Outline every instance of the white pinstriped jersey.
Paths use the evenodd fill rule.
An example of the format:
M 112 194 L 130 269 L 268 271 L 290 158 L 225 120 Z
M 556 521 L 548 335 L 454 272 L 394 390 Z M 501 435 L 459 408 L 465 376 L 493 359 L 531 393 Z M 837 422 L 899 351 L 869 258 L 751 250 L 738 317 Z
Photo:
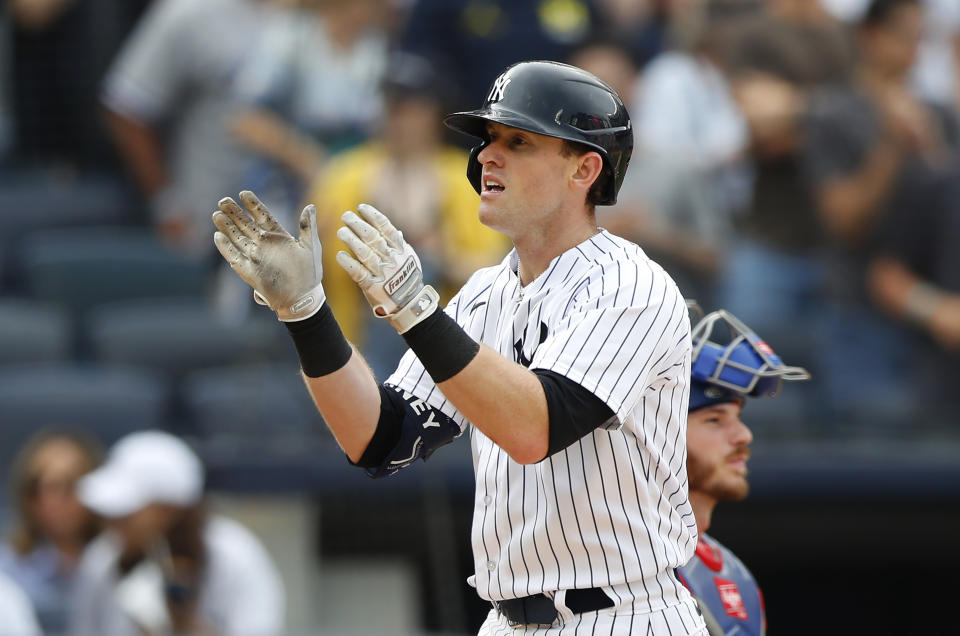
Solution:
M 538 278 L 521 288 L 515 250 L 499 265 L 476 272 L 445 309 L 472 337 L 522 365 L 559 372 L 594 393 L 617 415 L 608 424 L 535 465 L 519 465 L 478 429 L 469 425 L 476 481 L 472 536 L 475 573 L 471 580 L 484 600 L 500 600 L 572 588 L 604 587 L 621 606 L 631 606 L 640 614 L 689 603 L 690 596 L 671 571 L 691 558 L 697 542 L 695 519 L 687 495 L 685 439 L 690 370 L 690 326 L 685 302 L 671 278 L 635 245 L 604 230 L 557 257 Z M 470 423 L 443 396 L 412 351 L 407 353 L 386 383 L 413 394 L 453 418 L 464 432 Z

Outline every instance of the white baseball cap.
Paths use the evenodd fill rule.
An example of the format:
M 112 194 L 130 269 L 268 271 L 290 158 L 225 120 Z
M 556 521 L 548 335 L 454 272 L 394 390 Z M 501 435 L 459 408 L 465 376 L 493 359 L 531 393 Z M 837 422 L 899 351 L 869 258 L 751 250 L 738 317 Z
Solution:
M 159 431 L 143 431 L 130 434 L 117 441 L 111 449 L 103 465 L 80 479 L 77 487 L 78 497 L 84 505 L 103 517 L 112 518 L 124 517 L 153 503 L 188 506 L 200 501 L 203 489 L 203 464 L 187 444 L 175 436 Z

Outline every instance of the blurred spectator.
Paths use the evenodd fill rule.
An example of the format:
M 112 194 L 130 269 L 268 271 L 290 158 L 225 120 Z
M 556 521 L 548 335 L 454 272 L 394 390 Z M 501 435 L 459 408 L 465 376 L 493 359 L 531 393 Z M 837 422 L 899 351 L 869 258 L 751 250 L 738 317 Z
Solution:
M 405 30 L 400 39 L 400 48 L 425 56 L 437 63 L 443 62 L 451 64 L 452 80 L 460 84 L 460 100 L 454 105 L 454 110 L 468 109 L 483 99 L 492 79 L 512 63 L 530 59 L 562 60 L 567 58 L 571 47 L 587 37 L 596 21 L 592 0 L 418 0 L 414 6 Z
M 0 572 L 0 636 L 41 636 L 42 632 L 35 615 L 30 600 L 20 587 L 11 579 L 7 577 L 4 573 Z
M 923 0 L 926 16 L 924 34 L 915 63 L 911 72 L 911 84 L 918 97 L 941 106 L 956 109 L 960 108 L 960 3 L 956 0 Z
M 496 264 L 510 248 L 504 236 L 480 224 L 477 214 L 479 198 L 467 180 L 463 168 L 469 159 L 464 151 L 443 142 L 442 117 L 450 101 L 450 84 L 426 58 L 408 53 L 394 53 L 382 86 L 385 99 L 383 126 L 376 139 L 333 158 L 312 186 L 308 200 L 317 204 L 320 236 L 324 245 L 324 287 L 329 301 L 348 338 L 362 348 L 378 378 L 387 376 L 407 347 L 389 324 L 375 319 L 356 285 L 334 260 L 340 240 L 335 237 L 343 213 L 364 201 L 389 213 L 396 224 L 404 228 L 404 238 L 414 246 L 429 277 L 440 282 L 445 300 L 478 268 Z
M 172 633 L 265 636 L 283 633 L 284 597 L 280 578 L 265 549 L 249 530 L 234 521 L 207 513 L 203 495 L 203 465 L 191 449 L 178 438 L 159 431 L 142 431 L 121 438 L 111 449 L 105 464 L 78 482 L 80 501 L 108 520 L 108 529 L 87 548 L 80 561 L 70 623 L 71 633 L 80 636 L 137 636 Z
M 820 258 L 825 239 L 811 191 L 802 168 L 803 122 L 811 89 L 843 80 L 849 73 L 852 55 L 845 29 L 823 10 L 818 0 L 770 0 L 761 12 L 729 21 L 725 65 L 731 77 L 735 96 L 749 128 L 754 181 L 749 207 L 738 220 L 738 239 L 732 246 L 721 280 L 718 301 L 759 331 L 784 344 L 782 353 L 808 367 L 816 366 L 811 352 L 820 321 L 824 268 Z M 797 331 L 794 326 L 798 321 L 811 327 Z
M 917 0 L 872 0 L 857 33 L 860 51 L 858 72 L 850 83 L 819 93 L 810 106 L 805 159 L 816 197 L 817 209 L 831 240 L 830 281 L 834 298 L 825 340 L 830 401 L 853 411 L 849 417 L 901 420 L 911 414 L 921 385 L 910 370 L 906 334 L 877 314 L 868 304 L 868 262 L 878 254 L 895 261 L 877 263 L 873 291 L 883 305 L 899 314 L 919 319 L 947 347 L 956 339 L 958 317 L 950 292 L 956 289 L 956 272 L 944 267 L 956 249 L 955 219 L 960 202 L 956 164 L 957 122 L 953 113 L 921 103 L 908 90 L 908 76 L 923 32 L 923 9 Z M 931 284 L 948 286 L 942 298 L 931 296 L 931 289 L 916 285 L 922 276 Z
M 148 200 L 152 219 L 164 239 L 186 251 L 205 254 L 212 250 L 209 228 L 210 211 L 223 192 L 237 190 L 244 164 L 242 150 L 225 129 L 227 118 L 233 107 L 232 85 L 234 76 L 261 23 L 262 11 L 258 0 L 155 0 L 125 43 L 104 80 L 102 99 L 116 144 L 138 186 Z
M 100 456 L 99 448 L 91 441 L 68 433 L 41 433 L 26 444 L 13 464 L 10 481 L 17 510 L 16 527 L 9 542 L 0 547 L 0 569 L 23 589 L 35 609 L 43 631 L 56 634 L 65 632 L 68 597 L 76 564 L 84 548 L 99 530 L 99 523 L 78 501 L 75 492 L 75 481 L 96 467 Z
M 685 295 L 708 299 L 718 258 L 731 234 L 730 215 L 743 204 L 749 183 L 743 157 L 747 141 L 746 127 L 718 65 L 721 34 L 700 13 L 690 12 L 677 30 L 684 35 L 681 49 L 659 55 L 647 67 L 639 83 L 624 70 L 617 90 L 625 95 L 633 116 L 636 138 L 635 151 L 616 206 L 603 213 L 605 227 L 639 243 L 670 271 Z M 605 49 L 608 61 L 614 53 L 610 44 L 583 48 L 572 58 L 574 63 L 605 77 L 604 64 L 598 56 Z
M 836 19 L 844 23 L 853 24 L 859 22 L 863 15 L 870 0 L 819 0 L 824 9 Z
M 12 25 L 10 58 L 12 106 L 16 133 L 16 157 L 21 164 L 32 167 L 52 165 L 74 169 L 114 167 L 106 132 L 99 124 L 96 89 L 97 83 L 119 43 L 146 3 L 142 0 L 127 2 L 83 2 L 75 0 L 11 0 L 7 5 Z
M 595 0 L 597 15 L 597 22 L 601 25 L 600 30 L 609 32 L 619 41 L 623 43 L 623 47 L 638 67 L 642 67 L 650 60 L 668 48 L 671 14 L 671 9 L 679 5 L 685 5 L 694 3 L 678 3 L 667 0 Z
M 608 32 L 621 42 L 639 68 L 643 68 L 649 61 L 677 46 L 676 38 L 684 39 L 685 35 L 676 33 L 678 29 L 687 30 L 691 20 L 695 20 L 707 10 L 716 17 L 742 15 L 759 10 L 764 0 L 594 0 L 600 30 Z
M 956 390 L 960 383 L 960 249 L 960 205 L 960 179 L 956 175 L 941 189 L 940 196 L 946 196 L 952 205 L 938 205 L 927 209 L 915 208 L 916 216 L 928 216 L 923 219 L 915 218 L 900 228 L 901 234 L 891 233 L 889 242 L 880 247 L 868 270 L 868 282 L 871 294 L 875 301 L 894 316 L 914 324 L 925 336 L 916 345 L 911 362 L 916 392 L 914 396 L 920 415 L 917 421 L 939 426 L 954 413 L 960 412 L 960 394 Z
M 291 215 L 303 197 L 305 189 L 329 154 L 348 148 L 368 138 L 382 113 L 379 85 L 387 60 L 387 38 L 383 23 L 385 0 L 274 0 L 279 5 L 290 4 L 271 14 L 272 19 L 263 26 L 263 37 L 238 78 L 236 90 L 245 107 L 231 122 L 231 130 L 246 145 L 262 157 L 246 174 L 244 188 L 258 190 L 271 200 L 271 208 L 282 215 Z
M 13 138 L 12 103 L 12 89 L 10 81 L 10 52 L 11 26 L 8 14 L 4 11 L 0 11 L 0 168 L 4 167 L 12 148 Z

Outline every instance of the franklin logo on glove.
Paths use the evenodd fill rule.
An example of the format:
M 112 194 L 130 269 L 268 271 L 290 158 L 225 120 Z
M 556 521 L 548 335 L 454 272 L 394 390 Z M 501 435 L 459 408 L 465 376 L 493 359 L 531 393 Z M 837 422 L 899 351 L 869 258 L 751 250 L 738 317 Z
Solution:
M 417 271 L 417 264 L 413 258 L 409 258 L 406 262 L 401 270 L 392 278 L 385 283 L 385 291 L 392 296 L 397 290 L 401 288 L 411 275 Z

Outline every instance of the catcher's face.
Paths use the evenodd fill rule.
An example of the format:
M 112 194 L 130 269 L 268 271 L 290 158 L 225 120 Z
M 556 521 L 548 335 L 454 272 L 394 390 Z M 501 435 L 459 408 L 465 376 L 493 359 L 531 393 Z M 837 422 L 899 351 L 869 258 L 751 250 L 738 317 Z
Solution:
M 561 210 L 568 206 L 571 198 L 568 182 L 576 170 L 577 158 L 563 154 L 564 142 L 558 139 L 491 122 L 486 128 L 491 141 L 476 157 L 482 166 L 479 218 L 482 223 L 513 238 L 525 231 L 535 231 L 548 226 Z
M 749 489 L 747 478 L 747 461 L 750 455 L 749 445 L 753 438 L 751 431 L 740 419 L 741 405 L 733 403 L 724 403 L 692 411 L 688 417 L 688 458 L 687 462 L 690 490 L 706 494 L 717 500 L 741 500 L 747 496 Z

